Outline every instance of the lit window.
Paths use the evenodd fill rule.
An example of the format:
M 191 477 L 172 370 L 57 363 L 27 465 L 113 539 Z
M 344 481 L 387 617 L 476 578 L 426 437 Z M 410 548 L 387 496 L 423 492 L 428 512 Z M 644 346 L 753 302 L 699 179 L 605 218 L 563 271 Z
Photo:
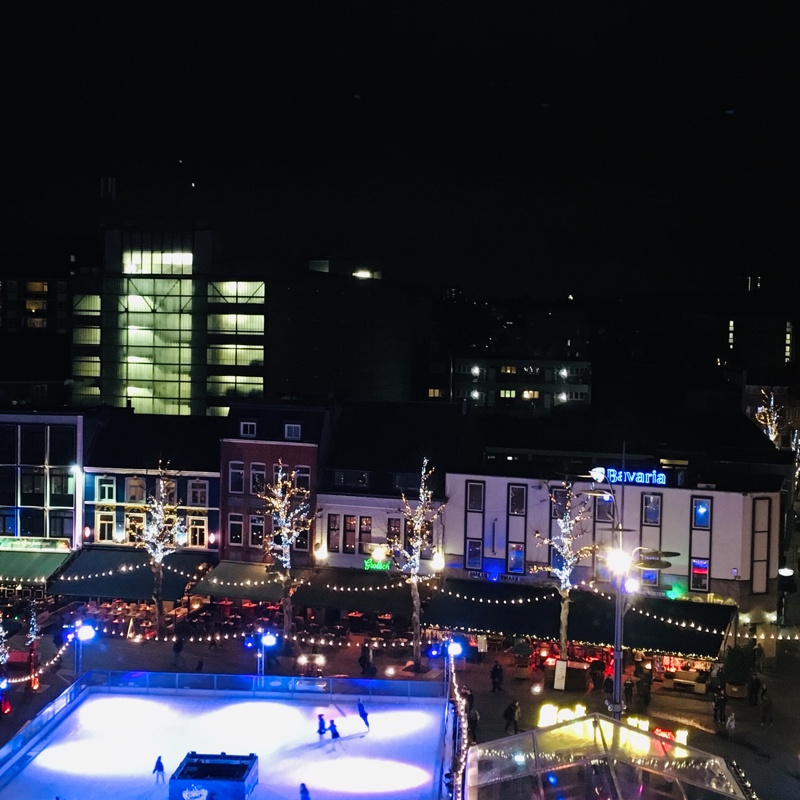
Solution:
M 126 502 L 137 503 L 145 503 L 146 491 L 145 482 L 143 478 L 133 477 L 135 478 L 127 478 L 125 484 L 126 484 L 125 493 Z
M 189 545 L 193 547 L 206 547 L 207 521 L 206 517 L 189 517 L 187 524 L 189 541 Z
M 693 498 L 692 524 L 694 528 L 711 529 L 711 502 L 710 498 Z
M 113 502 L 115 499 L 115 478 L 101 477 L 97 479 L 97 502 Z
M 500 370 L 501 374 L 507 374 L 512 375 L 516 374 L 517 370 L 516 366 L 501 366 Z
M 709 592 L 709 560 L 701 558 L 692 558 L 691 562 L 690 591 Z
M 241 546 L 243 543 L 243 515 L 239 513 L 229 513 L 228 524 L 229 544 Z
M 508 551 L 508 563 L 507 568 L 509 573 L 514 574 L 523 574 L 525 571 L 525 561 L 524 556 L 525 552 L 523 543 L 510 543 Z
M 251 479 L 251 483 L 250 494 L 257 495 L 265 491 L 266 483 L 266 465 L 262 463 L 253 462 L 250 467 Z
M 191 506 L 198 507 L 203 507 L 207 506 L 208 487 L 208 481 L 200 480 L 191 480 L 188 485 L 189 487 L 189 501 Z
M 522 393 L 522 398 L 525 400 L 530 400 L 539 399 L 540 394 L 538 390 L 524 390 Z
M 110 513 L 99 513 L 96 518 L 97 541 L 114 541 L 114 530 L 115 524 L 114 514 Z
M 260 516 L 250 516 L 250 547 L 262 547 L 264 542 L 264 517 Z
M 500 397 L 506 399 L 512 399 L 516 397 L 516 390 L 500 390 Z
M 428 388 L 428 398 L 437 398 L 442 397 L 442 390 L 438 388 Z

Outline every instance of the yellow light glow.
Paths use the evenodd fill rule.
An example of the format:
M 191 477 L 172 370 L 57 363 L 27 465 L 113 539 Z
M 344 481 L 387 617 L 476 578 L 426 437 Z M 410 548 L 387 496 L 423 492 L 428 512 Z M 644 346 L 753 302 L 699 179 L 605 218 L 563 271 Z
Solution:
M 625 575 L 629 571 L 631 564 L 631 556 L 623 550 L 613 549 L 608 552 L 606 556 L 606 562 L 611 572 L 616 575 Z

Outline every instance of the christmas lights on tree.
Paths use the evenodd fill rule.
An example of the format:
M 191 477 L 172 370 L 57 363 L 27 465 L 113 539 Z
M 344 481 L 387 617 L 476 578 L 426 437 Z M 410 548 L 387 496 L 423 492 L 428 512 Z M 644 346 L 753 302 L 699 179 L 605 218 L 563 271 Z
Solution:
M 162 635 L 164 614 L 162 588 L 163 584 L 164 560 L 186 542 L 186 531 L 185 520 L 177 514 L 177 503 L 175 497 L 175 480 L 169 473 L 160 463 L 156 495 L 151 495 L 148 499 L 147 519 L 144 527 L 131 530 L 138 546 L 143 547 L 149 556 L 151 569 L 154 575 L 152 596 L 156 609 L 158 636 Z
M 761 393 L 766 405 L 759 406 L 754 415 L 756 420 L 762 427 L 764 432 L 776 446 L 778 446 L 780 414 L 782 408 L 775 405 L 774 393 L 770 391 L 769 396 L 763 389 Z
M 31 647 L 35 642 L 39 634 L 38 621 L 36 611 L 36 605 L 34 601 L 31 601 L 29 611 L 29 626 L 25 642 L 27 647 Z
M 282 460 L 279 459 L 275 483 L 267 485 L 257 495 L 265 505 L 265 511 L 272 519 L 272 531 L 265 535 L 264 550 L 280 573 L 283 580 L 283 588 L 284 642 L 288 644 L 291 640 L 292 610 L 292 597 L 297 587 L 291 579 L 291 558 L 292 548 L 299 537 L 309 531 L 313 523 L 313 517 L 309 517 L 309 490 L 297 485 L 296 471 L 286 472 Z
M 558 589 L 561 600 L 560 627 L 560 644 L 562 657 L 566 658 L 567 648 L 567 636 L 572 572 L 577 564 L 596 550 L 595 544 L 578 547 L 577 540 L 588 532 L 582 523 L 592 515 L 588 508 L 588 498 L 575 505 L 576 496 L 570 482 L 563 482 L 564 494 L 559 496 L 551 490 L 550 499 L 554 509 L 557 526 L 557 534 L 552 537 L 546 537 L 536 532 L 538 543 L 552 547 L 558 557 L 547 565 L 536 565 L 531 568 L 532 572 L 547 571 L 558 580 Z
M 2 615 L 0 617 L 0 666 L 1 666 L 7 663 L 9 659 L 9 651 L 6 639 L 7 635 L 3 623 Z
M 434 470 L 427 470 L 428 459 L 424 458 L 422 463 L 418 501 L 413 508 L 404 494 L 401 495 L 403 503 L 403 512 L 405 520 L 405 543 L 398 536 L 388 543 L 391 549 L 393 561 L 400 570 L 408 575 L 408 582 L 410 586 L 413 606 L 412 619 L 413 662 L 415 671 L 419 671 L 421 664 L 421 625 L 420 620 L 421 606 L 419 590 L 419 575 L 420 559 L 422 550 L 433 545 L 432 536 L 434 522 L 442 513 L 445 507 L 443 503 L 435 508 L 432 501 L 432 492 L 428 487 L 428 481 Z

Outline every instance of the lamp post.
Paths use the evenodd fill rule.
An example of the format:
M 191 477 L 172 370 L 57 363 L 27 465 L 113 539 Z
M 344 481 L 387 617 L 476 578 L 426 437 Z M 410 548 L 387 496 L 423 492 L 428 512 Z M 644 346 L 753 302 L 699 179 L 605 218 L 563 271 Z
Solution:
M 75 630 L 73 635 L 76 647 L 74 658 L 75 676 L 76 680 L 82 675 L 82 650 L 84 642 L 88 642 L 92 640 L 96 633 L 95 628 L 88 624 L 84 624 L 79 619 L 75 624 Z

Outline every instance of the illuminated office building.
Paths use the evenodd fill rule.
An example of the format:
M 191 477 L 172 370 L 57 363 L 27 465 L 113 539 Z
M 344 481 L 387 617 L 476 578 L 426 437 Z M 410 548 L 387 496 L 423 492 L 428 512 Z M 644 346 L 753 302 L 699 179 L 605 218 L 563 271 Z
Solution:
M 137 413 L 183 415 L 226 415 L 231 401 L 263 398 L 265 318 L 265 282 L 259 279 L 221 280 L 212 272 L 215 238 L 209 231 L 166 233 L 114 230 L 106 233 L 104 267 L 101 275 L 82 275 L 73 300 L 72 361 L 73 401 L 79 405 L 131 406 Z

